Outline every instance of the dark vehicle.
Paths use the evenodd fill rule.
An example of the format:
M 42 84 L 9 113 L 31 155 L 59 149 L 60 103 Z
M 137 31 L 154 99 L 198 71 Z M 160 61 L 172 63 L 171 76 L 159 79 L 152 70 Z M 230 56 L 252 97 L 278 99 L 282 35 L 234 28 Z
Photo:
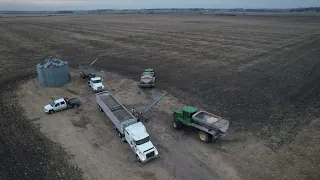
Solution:
M 92 66 L 88 65 L 79 64 L 80 74 L 79 72 L 81 78 L 82 77 L 84 79 L 89 79 L 95 77 L 96 77 L 96 73 L 94 69 L 93 70 Z

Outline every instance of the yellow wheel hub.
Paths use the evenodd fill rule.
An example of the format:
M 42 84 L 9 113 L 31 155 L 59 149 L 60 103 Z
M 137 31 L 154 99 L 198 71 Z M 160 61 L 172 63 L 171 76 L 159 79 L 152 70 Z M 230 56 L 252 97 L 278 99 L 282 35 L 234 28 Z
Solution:
M 206 136 L 204 134 L 200 134 L 200 139 L 204 141 L 206 140 Z

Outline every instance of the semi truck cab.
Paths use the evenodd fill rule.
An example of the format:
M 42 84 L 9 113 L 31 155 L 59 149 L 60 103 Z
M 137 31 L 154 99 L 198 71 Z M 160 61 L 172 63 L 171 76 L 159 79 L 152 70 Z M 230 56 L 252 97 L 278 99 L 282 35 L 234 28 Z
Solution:
M 148 134 L 144 125 L 140 122 L 136 123 L 126 127 L 124 133 L 125 139 L 129 144 L 131 148 L 135 153 L 136 157 L 139 161 L 144 163 L 154 158 L 158 157 L 158 152 L 156 148 L 150 140 L 149 134 Z
M 89 86 L 93 89 L 94 92 L 99 92 L 104 90 L 104 85 L 102 84 L 102 80 L 103 81 L 101 77 L 92 77 L 94 78 L 89 78 L 91 79 L 87 82 Z

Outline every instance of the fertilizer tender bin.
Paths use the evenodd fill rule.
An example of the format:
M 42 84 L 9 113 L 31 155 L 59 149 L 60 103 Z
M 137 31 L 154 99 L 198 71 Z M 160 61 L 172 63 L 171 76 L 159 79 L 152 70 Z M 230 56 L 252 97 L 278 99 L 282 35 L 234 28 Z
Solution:
M 37 68 L 38 78 L 40 82 L 41 86 L 48 87 L 57 87 L 62 86 L 70 82 L 70 78 L 71 79 L 68 66 L 68 62 L 55 58 L 51 57 L 48 57 L 43 63 L 37 64 Z

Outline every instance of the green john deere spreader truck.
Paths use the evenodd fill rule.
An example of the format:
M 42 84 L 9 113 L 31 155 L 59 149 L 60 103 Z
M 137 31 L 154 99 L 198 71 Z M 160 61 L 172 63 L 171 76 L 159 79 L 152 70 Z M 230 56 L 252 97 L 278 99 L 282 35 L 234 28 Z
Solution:
M 211 141 L 212 139 L 216 139 L 226 135 L 229 125 L 229 121 L 224 119 L 223 118 L 208 112 L 204 111 L 192 106 L 187 106 L 180 110 L 174 110 L 173 113 L 173 127 L 176 129 L 182 128 L 183 126 L 196 128 L 198 131 L 198 137 L 201 141 L 206 143 L 207 142 Z

